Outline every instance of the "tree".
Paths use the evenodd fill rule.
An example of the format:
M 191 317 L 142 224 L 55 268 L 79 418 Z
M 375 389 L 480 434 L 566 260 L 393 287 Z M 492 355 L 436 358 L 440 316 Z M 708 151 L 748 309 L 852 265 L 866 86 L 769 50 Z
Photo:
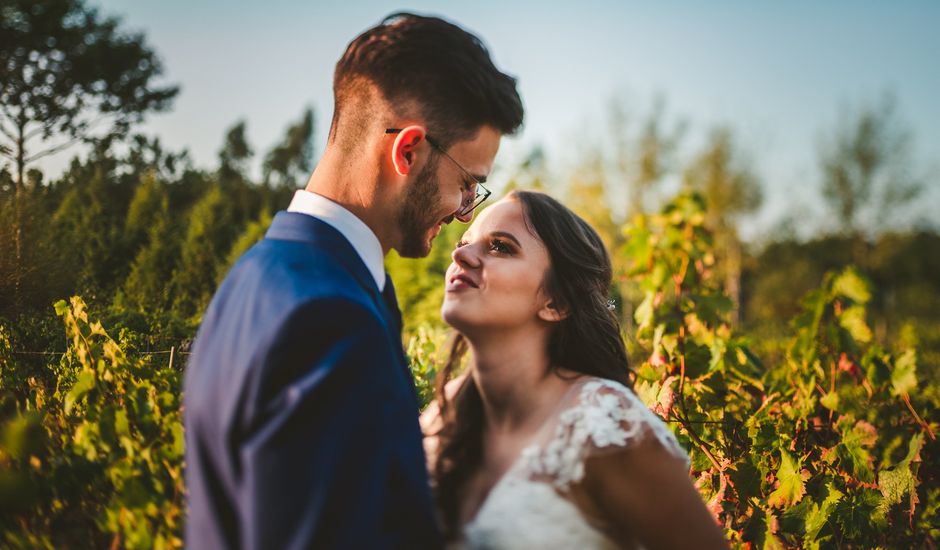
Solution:
M 224 144 L 219 153 L 220 166 L 219 171 L 220 179 L 224 181 L 237 178 L 246 179 L 248 161 L 254 153 L 247 141 L 246 134 L 246 121 L 239 121 L 227 131 Z
M 733 301 L 732 322 L 736 323 L 739 318 L 742 247 L 737 229 L 737 224 L 740 216 L 754 211 L 761 205 L 762 193 L 758 180 L 736 152 L 732 133 L 729 128 L 720 127 L 713 130 L 704 148 L 684 172 L 684 185 L 699 192 L 704 197 L 706 208 L 706 221 L 714 233 L 716 251 L 720 256 L 718 266 L 724 277 L 726 291 Z
M 149 223 L 146 230 L 146 242 L 138 251 L 132 264 L 130 273 L 125 281 L 119 301 L 143 311 L 154 313 L 169 309 L 171 285 L 166 283 L 172 279 L 178 258 L 178 233 L 170 216 L 167 194 L 159 187 L 154 187 L 140 199 L 153 207 L 153 211 L 147 215 Z M 129 214 L 128 221 L 129 226 L 138 218 L 132 218 Z
M 111 290 L 124 262 L 121 252 L 121 231 L 123 212 L 126 204 L 116 199 L 116 185 L 113 178 L 115 163 L 107 155 L 106 151 L 99 151 L 94 158 L 84 165 L 75 165 L 71 172 L 78 180 L 70 184 L 52 218 L 52 226 L 58 237 L 57 242 L 60 252 L 59 269 L 73 277 L 71 291 L 93 296 Z
M 912 173 L 910 159 L 911 137 L 909 131 L 897 118 L 894 99 L 889 94 L 878 104 L 863 105 L 858 111 L 844 110 L 836 129 L 819 148 L 819 164 L 822 174 L 822 194 L 836 218 L 837 225 L 845 234 L 856 236 L 856 262 L 864 265 L 863 235 L 869 236 L 884 230 L 899 208 L 908 204 L 920 194 L 923 185 L 919 177 Z
M 56 232 L 50 218 L 58 202 L 57 193 L 42 181 L 42 174 L 37 170 L 30 169 L 26 176 L 31 191 L 23 194 L 18 205 L 12 202 L 13 182 L 9 172 L 0 170 L 0 186 L 3 190 L 0 199 L 0 316 L 12 319 L 39 306 L 46 312 L 50 303 L 59 297 L 59 292 L 71 287 L 72 274 L 60 268 L 62 257 L 59 245 L 64 236 Z M 18 259 L 16 252 L 16 231 L 21 231 L 25 244 Z M 21 224 L 16 225 L 17 208 L 21 215 Z
M 244 121 L 239 121 L 226 132 L 223 145 L 219 153 L 219 168 L 217 174 L 217 178 L 233 207 L 233 221 L 240 226 L 256 222 L 260 213 L 273 207 L 267 195 L 270 190 L 253 184 L 248 177 L 249 161 L 254 153 L 247 140 L 246 133 L 246 125 Z
M 614 157 L 613 162 L 619 177 L 628 187 L 627 213 L 628 218 L 647 211 L 649 207 L 648 202 L 648 195 L 663 178 L 673 170 L 677 149 L 686 131 L 686 122 L 679 119 L 667 125 L 666 114 L 666 100 L 661 96 L 655 96 L 649 110 L 640 121 L 640 127 L 636 135 L 631 135 L 630 118 L 624 106 L 618 101 L 611 102 L 609 113 L 609 124 Z
M 232 205 L 219 185 L 213 185 L 191 210 L 186 235 L 181 245 L 179 261 L 171 282 L 171 290 L 173 294 L 173 310 L 183 318 L 190 318 L 202 312 L 215 290 L 217 282 L 217 272 L 225 267 L 224 261 L 238 230 L 232 222 Z
M 622 236 L 619 226 L 615 221 L 608 196 L 607 173 L 604 168 L 603 158 L 599 151 L 593 151 L 587 150 L 568 182 L 566 192 L 566 204 L 575 212 L 589 223 L 598 233 L 608 250 L 616 250 L 622 241 Z
M 18 267 L 22 256 L 21 211 L 20 205 L 27 167 L 30 163 L 88 139 L 98 130 L 98 136 L 123 134 L 131 124 L 140 120 L 146 112 L 164 110 L 179 90 L 175 86 L 157 87 L 152 82 L 162 73 L 162 67 L 154 52 L 148 48 L 142 35 L 121 32 L 118 19 L 101 17 L 95 9 L 87 7 L 82 0 L 0 0 L 0 154 L 14 164 L 15 255 Z
M 177 181 L 183 178 L 186 173 L 192 170 L 192 164 L 187 149 L 175 153 L 164 148 L 158 137 L 151 137 L 141 134 L 135 134 L 130 139 L 128 152 L 119 162 L 125 168 L 124 175 L 135 183 L 140 181 L 149 174 L 156 177 L 165 182 Z
M 265 159 L 263 169 L 263 177 L 265 184 L 284 187 L 297 187 L 299 178 L 306 178 L 312 168 L 314 120 L 313 109 L 307 108 L 304 112 L 300 121 L 288 127 L 283 141 L 269 152 Z
M 153 171 L 144 173 L 129 204 L 122 237 L 124 241 L 124 248 L 131 255 L 135 255 L 141 247 L 147 240 L 147 236 L 164 211 L 168 211 L 168 194 L 163 183 L 158 178 Z
M 271 213 L 264 208 L 257 219 L 248 223 L 245 228 L 232 246 L 224 263 L 218 271 L 217 276 L 218 282 L 220 283 L 243 254 L 262 239 L 263 239 L 273 219 Z

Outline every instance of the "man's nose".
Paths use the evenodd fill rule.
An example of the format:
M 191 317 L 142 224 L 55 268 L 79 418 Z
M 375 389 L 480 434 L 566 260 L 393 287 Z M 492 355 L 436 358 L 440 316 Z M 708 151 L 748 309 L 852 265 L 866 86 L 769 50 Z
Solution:
M 456 219 L 462 223 L 469 223 L 473 217 L 472 205 L 475 191 L 472 185 L 469 190 L 462 193 L 461 198 L 461 203 L 453 215 Z
M 454 216 L 459 222 L 464 223 L 468 223 L 472 220 L 473 216 L 472 210 L 467 212 L 462 212 L 465 210 L 465 206 L 463 204 L 461 207 L 462 210 L 458 211 Z

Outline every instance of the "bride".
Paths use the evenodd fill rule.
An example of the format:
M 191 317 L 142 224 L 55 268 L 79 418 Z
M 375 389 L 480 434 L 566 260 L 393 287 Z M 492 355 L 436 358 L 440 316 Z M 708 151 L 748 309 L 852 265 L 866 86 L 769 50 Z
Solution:
M 439 508 L 446 534 L 457 547 L 476 548 L 726 548 L 724 536 L 688 477 L 688 458 L 666 426 L 634 394 L 617 320 L 607 303 L 612 274 L 610 260 L 598 235 L 587 223 L 557 201 L 542 193 L 515 191 L 480 214 L 453 251 L 441 316 L 458 332 L 447 367 L 442 372 L 437 399 L 421 417 Z M 465 351 L 470 353 L 466 375 L 447 381 Z

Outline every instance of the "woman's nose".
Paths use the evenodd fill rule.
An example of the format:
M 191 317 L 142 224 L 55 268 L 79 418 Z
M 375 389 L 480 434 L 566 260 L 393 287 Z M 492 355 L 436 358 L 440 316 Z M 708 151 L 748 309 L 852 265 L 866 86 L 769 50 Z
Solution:
M 481 261 L 474 251 L 472 245 L 468 244 L 455 248 L 451 255 L 454 262 L 458 265 L 465 268 L 474 268 L 479 267 Z

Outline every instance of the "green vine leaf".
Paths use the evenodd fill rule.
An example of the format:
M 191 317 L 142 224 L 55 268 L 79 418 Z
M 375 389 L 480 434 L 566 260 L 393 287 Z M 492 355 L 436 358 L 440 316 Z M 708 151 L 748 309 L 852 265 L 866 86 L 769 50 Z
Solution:
M 804 543 L 811 541 L 819 541 L 819 533 L 829 519 L 838 502 L 843 498 L 844 494 L 833 486 L 831 482 L 827 486 L 827 494 L 821 505 L 813 504 L 807 514 L 805 522 L 805 528 L 806 532 Z
M 910 495 L 910 513 L 913 514 L 917 501 L 916 487 L 917 481 L 911 468 L 911 462 L 918 456 L 923 445 L 923 434 L 917 434 L 910 440 L 907 454 L 894 468 L 882 470 L 878 476 L 878 487 L 884 498 L 879 505 L 879 513 L 886 515 L 892 506 L 900 503 L 904 495 Z
M 866 304 L 870 299 L 871 295 L 866 282 L 853 268 L 848 268 L 839 274 L 833 282 L 832 288 L 834 296 L 844 296 L 859 304 Z
M 65 398 L 64 407 L 65 414 L 70 414 L 74 406 L 81 398 L 95 387 L 96 382 L 96 378 L 94 370 L 88 369 L 81 372 L 78 376 L 76 382 Z
M 858 305 L 849 307 L 844 310 L 839 318 L 839 323 L 852 337 L 855 341 L 866 343 L 871 341 L 872 333 L 865 320 L 865 309 L 861 306 Z
M 820 399 L 820 404 L 826 408 L 833 411 L 837 411 L 839 403 L 839 393 L 831 391 L 824 396 Z
M 877 429 L 869 423 L 864 421 L 859 421 L 853 424 L 850 418 L 844 417 L 837 422 L 837 427 L 841 433 L 842 439 L 839 449 L 839 455 L 846 464 L 847 468 L 858 480 L 868 483 L 874 481 L 874 473 L 872 467 L 872 459 L 868 450 L 877 442 Z
M 805 494 L 804 482 L 809 476 L 808 472 L 801 472 L 802 460 L 795 458 L 786 451 L 781 451 L 781 462 L 776 476 L 778 481 L 777 488 L 768 496 L 767 504 L 774 508 L 782 508 L 791 506 L 799 502 Z
M 897 359 L 891 374 L 891 381 L 894 395 L 902 395 L 907 394 L 917 387 L 916 368 L 916 354 L 914 350 L 907 350 Z

